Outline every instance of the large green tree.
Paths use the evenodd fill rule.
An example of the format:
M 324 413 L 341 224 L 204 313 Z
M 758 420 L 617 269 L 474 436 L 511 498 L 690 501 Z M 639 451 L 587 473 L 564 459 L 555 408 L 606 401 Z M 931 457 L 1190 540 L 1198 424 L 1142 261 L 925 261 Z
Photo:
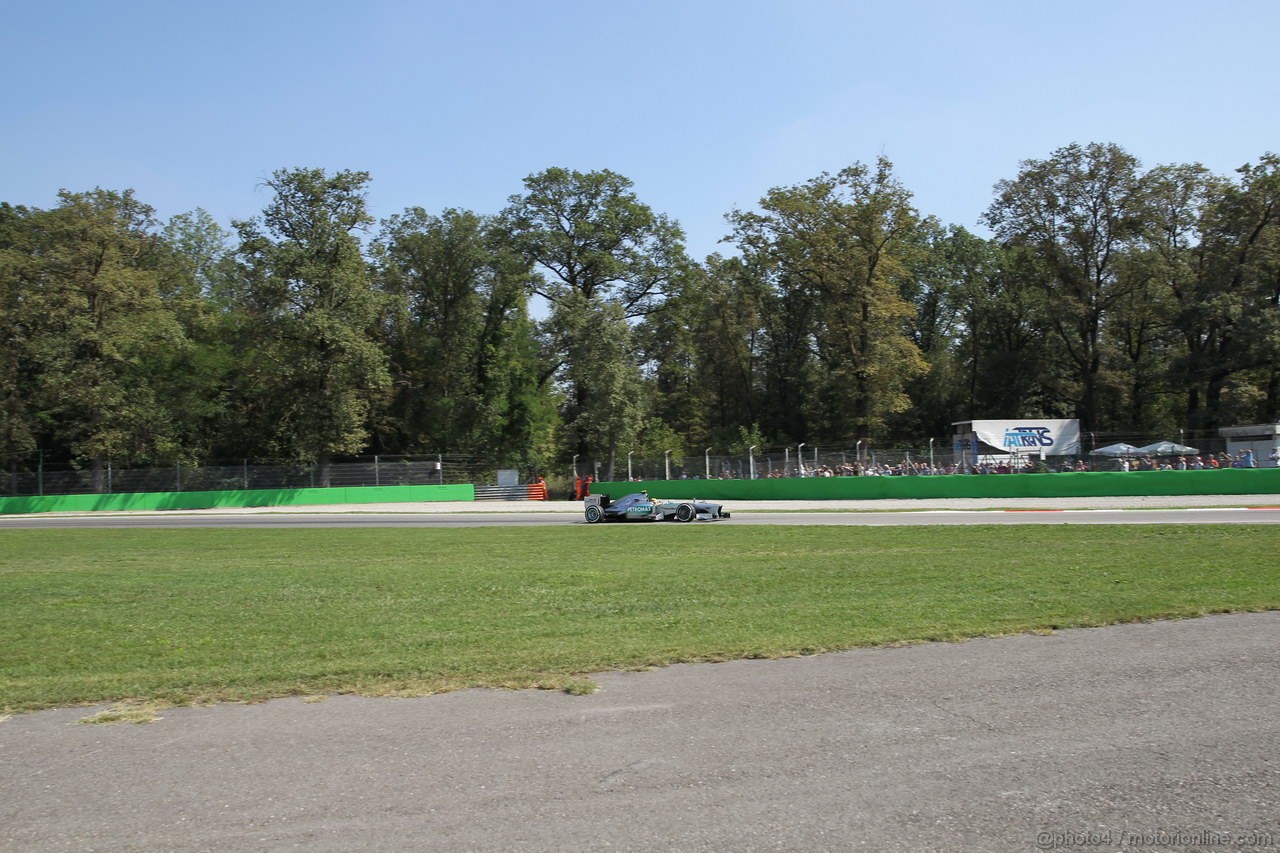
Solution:
M 706 417 L 710 403 L 701 374 L 699 337 L 702 333 L 702 314 L 706 295 L 704 275 L 697 272 L 687 277 L 679 291 L 670 293 L 661 309 L 648 315 L 635 328 L 635 338 L 646 389 L 646 407 L 651 417 L 675 430 L 692 442 L 702 442 L 707 436 Z
M 634 417 L 635 400 L 614 399 L 613 394 L 636 394 L 636 381 L 621 381 L 624 373 L 638 380 L 640 365 L 633 349 L 591 339 L 600 336 L 630 341 L 628 322 L 656 311 L 690 268 L 678 226 L 637 199 L 629 179 L 609 171 L 581 172 L 553 167 L 525 179 L 525 193 L 514 196 L 500 217 L 512 246 L 533 265 L 539 276 L 531 290 L 547 302 L 550 318 L 544 329 L 556 364 L 554 373 L 564 389 L 565 453 L 609 455 L 611 466 L 618 442 L 633 425 L 615 420 Z M 601 382 L 589 381 L 594 374 L 617 378 Z
M 36 447 L 40 430 L 38 414 L 33 398 L 38 373 L 33 350 L 33 332 L 41 316 L 33 303 L 33 288 L 40 278 L 35 269 L 37 262 L 34 252 L 34 211 L 0 202 L 0 453 L 7 469 L 14 475 L 24 465 L 26 458 Z
M 1124 298 L 1117 302 L 1108 320 L 1106 360 L 1111 374 L 1110 406 L 1102 412 L 1102 426 L 1125 431 L 1166 432 L 1185 424 L 1185 413 L 1177 403 L 1181 395 L 1173 391 L 1186 364 L 1186 343 L 1177 332 L 1178 304 L 1182 297 L 1192 297 L 1195 261 L 1200 246 L 1200 225 L 1208 200 L 1224 182 L 1199 164 L 1158 166 L 1142 176 L 1143 200 L 1140 235 L 1134 246 L 1119 257 L 1116 267 Z
M 740 258 L 725 258 L 715 254 L 707 260 L 705 274 L 699 278 L 696 303 L 697 321 L 694 343 L 697 349 L 696 379 L 702 387 L 708 441 L 725 446 L 740 438 L 741 430 L 761 422 L 771 403 L 763 396 L 764 366 L 767 338 L 766 314 L 770 303 L 770 294 L 766 283 Z
M 591 401 L 591 406 L 566 407 L 564 430 L 585 458 L 604 462 L 607 479 L 614 480 L 620 451 L 636 438 L 645 415 L 640 373 L 637 369 L 631 327 L 623 317 L 621 305 L 578 295 L 569 299 L 549 319 L 546 325 L 550 338 L 565 358 L 562 373 L 562 381 L 578 395 L 578 399 Z
M 890 417 L 890 431 L 897 437 L 916 441 L 949 435 L 951 423 L 968 417 L 981 404 L 977 378 L 989 366 L 973 363 L 990 345 L 989 341 L 976 351 L 972 344 L 984 331 L 987 314 L 981 307 L 986 297 L 985 287 L 992 279 L 994 263 L 990 243 L 959 227 L 943 228 L 931 222 L 921 228 L 909 275 L 903 276 L 903 292 L 915 308 L 915 318 L 908 332 L 929 365 L 928 372 L 915 377 L 905 384 L 905 392 L 912 402 L 911 407 Z
M 505 245 L 488 219 L 466 211 L 448 210 L 437 218 L 416 207 L 386 221 L 374 246 L 380 285 L 391 298 L 387 337 L 395 391 L 383 422 L 382 447 L 400 452 L 451 451 L 496 455 L 506 462 L 539 464 L 552 411 L 545 382 L 539 382 L 540 366 L 527 306 L 530 275 L 528 263 Z
M 1020 268 L 1048 297 L 1046 318 L 1058 350 L 1073 370 L 1075 412 L 1086 430 L 1099 427 L 1100 389 L 1104 364 L 1106 325 L 1112 313 L 1130 297 L 1132 280 L 1119 274 L 1122 257 L 1138 243 L 1146 205 L 1137 160 L 1117 145 L 1093 143 L 1086 146 L 1075 144 L 1059 149 L 1045 160 L 1025 160 L 1017 177 L 996 184 L 996 198 L 983 217 L 1002 243 L 1023 253 L 1024 261 Z
M 911 203 L 911 195 L 893 175 L 892 164 L 883 157 L 872 167 L 857 163 L 834 174 L 824 174 L 799 186 L 772 189 L 761 202 L 761 212 L 736 212 L 730 216 L 735 239 L 748 262 L 772 283 L 779 319 L 770 338 L 785 385 L 809 400 L 810 423 L 792 423 L 789 437 L 849 441 L 883 434 L 888 416 L 911 405 L 904 392 L 905 384 L 928 368 L 909 332 L 915 309 L 904 297 L 904 279 L 909 276 L 924 221 Z M 816 362 L 805 356 L 810 349 Z
M 111 460 L 141 462 L 173 457 L 180 447 L 163 378 L 173 373 L 175 361 L 189 345 L 177 316 L 163 300 L 159 242 L 152 209 L 138 201 L 131 191 L 117 192 L 98 189 L 84 193 L 60 192 L 58 206 L 52 210 L 27 212 L 18 223 L 11 210 L 6 223 L 23 234 L 18 242 L 10 238 L 10 250 L 26 257 L 6 267 L 7 334 L 25 362 L 17 373 L 28 397 L 26 411 L 12 410 L 21 420 L 6 427 L 16 446 L 30 442 L 31 412 L 38 412 L 40 429 L 55 446 L 54 451 L 91 468 L 95 491 L 107 489 L 106 471 Z
M 1239 169 L 1237 182 L 1214 178 L 1201 170 L 1188 169 L 1164 175 L 1165 194 L 1188 199 L 1179 206 L 1171 205 L 1156 222 L 1165 230 L 1154 243 L 1161 249 L 1169 284 L 1177 302 L 1174 323 L 1186 350 L 1175 372 L 1185 390 L 1187 425 L 1194 428 L 1212 428 L 1234 420 L 1274 419 L 1280 412 L 1280 156 L 1269 154 Z M 1166 235 L 1174 230 L 1187 236 L 1175 238 Z
M 240 372 L 235 354 L 241 342 L 239 319 L 230 309 L 229 295 L 241 281 L 230 242 L 231 233 L 216 223 L 206 211 L 199 210 L 174 216 L 161 230 L 157 268 L 160 274 L 161 298 L 182 326 L 189 345 L 176 355 L 166 371 L 160 377 L 179 439 L 183 461 L 199 462 L 230 449 L 228 437 L 239 432 L 232 405 Z
M 373 287 L 357 233 L 372 222 L 365 205 L 366 172 L 342 171 L 329 176 L 321 169 L 277 170 L 265 184 L 275 194 L 260 218 L 234 223 L 241 241 L 238 250 L 245 279 L 241 308 L 248 316 L 256 334 L 252 363 L 244 365 L 252 406 L 257 407 L 259 428 L 269 431 L 270 449 L 291 457 L 316 462 L 320 485 L 327 485 L 333 455 L 358 453 L 368 444 L 371 414 L 389 386 L 386 358 L 374 333 L 383 312 L 383 298 Z
M 955 278 L 949 294 L 962 331 L 956 345 L 963 389 L 956 419 L 1069 415 L 1055 407 L 1064 405 L 1061 372 L 1047 353 L 1046 296 L 1022 270 L 1021 255 L 994 242 L 958 233 L 946 249 Z

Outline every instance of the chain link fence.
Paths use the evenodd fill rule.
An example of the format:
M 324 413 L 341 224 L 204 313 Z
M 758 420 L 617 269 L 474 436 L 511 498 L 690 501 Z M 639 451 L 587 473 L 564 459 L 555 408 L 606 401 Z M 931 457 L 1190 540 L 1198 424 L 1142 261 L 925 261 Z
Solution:
M 3 477 L 3 494 L 10 496 L 43 496 L 108 493 L 177 492 L 297 488 L 467 484 L 499 485 L 498 471 L 507 468 L 481 456 L 461 454 L 437 454 L 425 456 L 376 456 L 334 461 L 328 467 L 328 482 L 324 483 L 324 472 L 316 464 L 219 460 L 201 465 L 176 463 L 171 466 L 142 468 L 117 465 L 109 460 L 99 472 L 63 463 L 46 463 L 37 453 L 11 460 Z
M 614 461 L 611 469 L 607 461 L 592 460 L 577 466 L 574 475 L 608 481 L 643 481 L 681 479 L 760 479 L 786 477 L 841 476 L 922 476 L 963 473 L 991 474 L 1005 473 L 1121 470 L 1120 457 L 1093 455 L 1090 451 L 1119 442 L 1142 446 L 1161 440 L 1154 436 L 1097 433 L 1084 442 L 1080 455 L 1042 457 L 1033 453 L 992 454 L 975 458 L 955 453 L 949 438 L 922 445 L 878 448 L 866 442 L 849 447 L 796 445 L 761 448 L 750 454 L 714 454 L 708 451 L 700 456 L 639 457 L 631 453 Z M 1203 465 L 1210 456 L 1223 460 L 1227 447 L 1226 439 L 1216 436 L 1193 438 L 1195 452 L 1186 458 L 1189 468 L 1198 455 Z M 1160 455 L 1141 453 L 1127 457 L 1134 470 L 1176 467 L 1182 454 Z
M 582 456 L 541 470 L 507 464 L 477 455 L 447 453 L 407 456 L 369 456 L 336 460 L 329 465 L 327 484 L 317 464 L 223 459 L 200 465 L 178 463 L 165 467 L 129 467 L 109 462 L 98 472 L 68 464 L 45 462 L 39 452 L 8 458 L 0 492 L 7 497 L 104 493 L 175 492 L 295 488 L 467 484 L 482 486 L 510 486 L 544 477 L 553 498 L 572 497 L 576 479 L 590 477 L 595 481 L 687 479 L 749 479 L 824 476 L 924 476 L 944 474 L 1121 470 L 1120 458 L 1090 454 L 1095 449 L 1120 442 L 1141 446 L 1160 440 L 1164 436 L 1086 432 L 1079 456 L 997 455 L 967 459 L 954 452 L 949 437 L 914 446 L 878 447 L 866 441 L 849 446 L 801 444 L 755 448 L 751 453 L 712 453 L 710 448 L 700 455 L 648 457 L 622 450 L 612 460 Z M 1202 459 L 1225 455 L 1226 439 L 1199 435 L 1185 439 Z M 1128 459 L 1135 469 L 1177 464 L 1176 457 L 1140 455 Z

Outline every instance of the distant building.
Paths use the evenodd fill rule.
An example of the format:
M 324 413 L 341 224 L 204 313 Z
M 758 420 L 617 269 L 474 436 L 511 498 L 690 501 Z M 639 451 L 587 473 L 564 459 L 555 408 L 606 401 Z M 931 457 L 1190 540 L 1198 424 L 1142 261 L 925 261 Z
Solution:
M 1275 456 L 1280 455 L 1280 422 L 1270 424 L 1248 425 L 1220 428 L 1219 435 L 1227 439 L 1227 453 L 1237 458 L 1247 450 L 1252 450 L 1256 467 L 1277 467 Z

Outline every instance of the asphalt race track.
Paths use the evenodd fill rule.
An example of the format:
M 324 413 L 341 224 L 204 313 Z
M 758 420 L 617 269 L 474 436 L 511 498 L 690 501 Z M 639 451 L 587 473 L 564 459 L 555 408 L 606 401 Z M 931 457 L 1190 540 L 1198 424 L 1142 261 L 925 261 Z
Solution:
M 338 512 L 202 513 L 134 513 L 0 517 L 0 528 L 177 528 L 218 527 L 289 528 L 533 526 L 587 524 L 577 512 L 365 512 L 349 510 Z M 899 526 L 1053 524 L 1280 524 L 1280 506 L 1245 508 L 1204 507 L 1187 509 L 987 510 L 856 511 L 737 511 L 730 519 L 695 523 L 729 525 L 820 525 Z M 620 526 L 616 523 L 599 525 L 602 529 Z M 676 523 L 658 523 L 659 528 Z

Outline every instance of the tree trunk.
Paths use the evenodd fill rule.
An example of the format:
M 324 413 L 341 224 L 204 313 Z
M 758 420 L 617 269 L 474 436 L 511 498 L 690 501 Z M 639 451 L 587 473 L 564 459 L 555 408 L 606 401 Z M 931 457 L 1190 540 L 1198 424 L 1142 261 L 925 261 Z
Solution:
M 1270 372 L 1267 384 L 1267 394 L 1262 415 L 1262 422 L 1273 423 L 1280 421 L 1280 369 L 1273 368 Z
M 1187 396 L 1186 411 L 1184 421 L 1185 427 L 1189 429 L 1198 429 L 1201 425 L 1200 399 L 1199 386 L 1192 384 L 1187 390 Z
M 103 453 L 98 453 L 94 455 L 92 462 L 92 478 L 93 492 L 96 494 L 103 494 L 107 492 L 106 475 L 106 462 Z
M 860 324 L 858 333 L 855 371 L 856 381 L 854 409 L 855 425 L 855 438 L 861 440 L 868 439 L 871 407 L 871 393 L 868 385 L 866 369 L 870 347 L 870 324 L 871 314 L 869 301 L 863 299 L 860 306 Z
M 1225 372 L 1220 372 L 1212 375 L 1209 379 L 1206 390 L 1205 403 L 1206 422 L 1204 424 L 1204 428 L 1217 428 L 1223 425 L 1221 421 L 1221 398 L 1225 383 L 1230 374 Z

